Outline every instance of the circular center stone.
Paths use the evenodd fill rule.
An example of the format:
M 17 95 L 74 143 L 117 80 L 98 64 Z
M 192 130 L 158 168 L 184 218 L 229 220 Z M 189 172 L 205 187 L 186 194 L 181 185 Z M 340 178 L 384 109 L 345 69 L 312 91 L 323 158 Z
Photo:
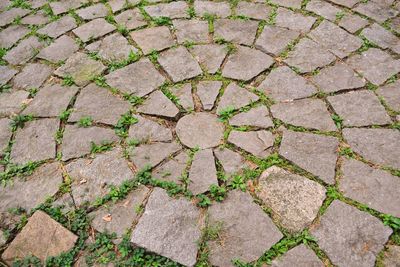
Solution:
M 223 138 L 224 128 L 223 124 L 218 120 L 217 116 L 212 114 L 206 113 L 193 113 L 195 114 L 190 114 L 183 117 L 179 120 L 176 126 L 176 132 L 181 142 L 186 146 L 192 148 L 198 147 L 202 149 L 210 148 L 218 146 Z

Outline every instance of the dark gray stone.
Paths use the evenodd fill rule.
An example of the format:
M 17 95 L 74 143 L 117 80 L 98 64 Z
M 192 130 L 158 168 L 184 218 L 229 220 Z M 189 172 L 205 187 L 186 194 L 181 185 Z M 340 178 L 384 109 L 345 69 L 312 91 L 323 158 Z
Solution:
M 154 167 L 161 163 L 165 159 L 177 152 L 182 148 L 176 141 L 171 143 L 157 143 L 147 144 L 141 145 L 132 149 L 129 156 L 131 160 L 135 165 L 138 169 L 142 169 L 146 167 Z
M 226 1 L 217 2 L 211 1 L 196 0 L 194 3 L 194 8 L 197 15 L 201 17 L 205 16 L 206 14 L 213 15 L 220 17 L 225 18 L 231 15 L 231 13 L 230 4 Z
M 173 26 L 175 30 L 175 34 L 179 43 L 189 42 L 202 43 L 206 43 L 209 41 L 208 22 L 199 20 L 180 20 L 173 20 Z
M 207 192 L 211 185 L 218 185 L 217 172 L 215 164 L 215 160 L 211 149 L 204 149 L 206 150 L 201 150 L 194 155 L 192 164 L 190 168 L 189 175 L 189 180 L 188 189 L 195 195 Z
M 83 42 L 87 42 L 93 39 L 96 39 L 109 33 L 115 30 L 117 28 L 111 24 L 108 23 L 105 19 L 101 18 L 97 18 L 85 24 L 84 24 L 73 30 L 73 33 L 77 35 Z
M 48 24 L 44 27 L 36 31 L 40 34 L 47 35 L 53 38 L 56 38 L 73 29 L 77 27 L 77 25 L 75 21 L 72 17 L 68 16 L 64 16 L 57 20 Z
M 172 135 L 171 130 L 161 124 L 157 123 L 157 122 L 138 115 L 134 115 L 138 120 L 138 122 L 130 126 L 129 133 L 129 139 L 137 141 L 141 143 L 161 142 L 165 142 L 172 141 Z
M 201 102 L 204 109 L 207 110 L 212 110 L 214 106 L 216 100 L 219 94 L 220 90 L 222 86 L 222 82 L 220 81 L 200 81 L 197 85 L 197 90 L 196 92 Z
M 288 9 L 282 8 L 278 8 L 277 11 L 277 15 L 275 19 L 275 25 L 279 27 L 282 27 L 287 28 L 291 30 L 298 31 L 302 33 L 305 33 L 309 31 L 315 22 L 316 18 L 310 16 L 306 16 L 300 13 L 295 13 L 295 12 Z
M 194 56 L 201 66 L 202 66 L 211 74 L 215 74 L 221 66 L 222 62 L 226 56 L 227 52 L 225 48 L 222 46 L 214 44 L 208 44 L 206 45 L 196 45 L 190 49 Z
M 39 88 L 44 82 L 50 76 L 53 71 L 52 67 L 44 64 L 36 63 L 28 63 L 22 70 L 22 71 L 15 76 L 13 82 L 13 88 L 20 89 L 24 89 L 26 90 L 34 88 Z
M 143 29 L 135 31 L 130 34 L 131 38 L 135 41 L 142 50 L 145 55 L 150 54 L 153 50 L 160 51 L 170 47 L 174 45 L 175 43 L 169 30 L 165 25 L 160 27 L 155 27 Z
M 156 4 L 158 5 L 145 6 L 144 9 L 151 17 L 168 17 L 172 19 L 181 18 L 185 18 L 189 17 L 187 11 L 189 7 L 187 3 L 184 1 L 178 1 L 174 2 L 166 3 Z
M 279 27 L 266 25 L 263 30 L 263 31 L 258 38 L 255 44 L 255 47 L 266 53 L 269 53 L 274 55 L 278 55 L 285 50 L 288 44 L 297 38 L 300 34 L 299 32 Z
M 142 105 L 136 110 L 139 112 L 145 114 L 165 117 L 170 118 L 174 118 L 179 114 L 179 110 L 172 101 L 168 98 L 160 91 L 155 91 L 147 98 L 143 105 Z
M 378 95 L 383 98 L 390 108 L 396 111 L 400 111 L 400 81 L 396 81 L 395 83 L 392 83 L 379 88 L 377 90 Z
M 307 247 L 303 244 L 291 249 L 282 256 L 272 261 L 271 267 L 287 267 L 291 266 L 304 267 L 321 267 L 326 266 L 321 261 L 310 248 Z
M 13 25 L 8 27 L 0 32 L 0 47 L 5 48 L 9 48 L 14 45 L 14 44 L 28 33 L 29 33 L 29 29 L 23 26 L 17 25 Z
M 145 20 L 140 12 L 140 10 L 136 9 L 131 9 L 125 11 L 114 17 L 115 21 L 120 25 L 124 27 L 128 30 L 131 30 L 147 25 L 147 24 Z
M 240 87 L 235 83 L 231 83 L 225 88 L 224 92 L 223 96 L 222 96 L 218 105 L 217 111 L 218 115 L 220 112 L 230 108 L 237 109 L 241 108 L 249 104 L 258 100 L 259 98 L 257 95 L 248 91 L 244 88 Z
M 14 115 L 19 112 L 22 108 L 23 104 L 26 103 L 27 99 L 30 93 L 22 90 L 12 92 L 8 93 L 1 93 L 0 96 L 0 116 L 9 116 Z
M 219 19 L 214 22 L 214 39 L 222 38 L 226 41 L 232 42 L 245 45 L 252 45 L 253 42 L 256 35 L 257 30 L 258 26 L 258 22 L 249 20 L 239 20 L 223 19 Z
M 249 153 L 250 153 L 258 157 L 263 158 L 267 157 L 271 152 L 271 148 L 274 142 L 274 137 L 272 133 L 264 130 L 245 132 L 233 130 L 229 133 L 228 142 L 229 142 L 242 149 Z
M 34 36 L 31 36 L 26 39 L 22 40 L 17 46 L 8 51 L 6 55 L 2 58 L 5 60 L 9 63 L 15 65 L 23 64 L 27 62 L 36 55 L 39 50 L 44 47 L 43 43 L 40 42 L 38 38 Z
M 37 56 L 39 58 L 47 60 L 53 63 L 57 63 L 57 62 L 65 60 L 68 58 L 77 51 L 79 50 L 79 46 L 80 45 L 76 44 L 75 40 L 70 37 L 66 35 L 64 35 L 60 37 L 53 43 L 41 50 Z
M 261 106 L 250 109 L 249 111 L 240 113 L 236 115 L 229 119 L 229 124 L 233 126 L 251 126 L 255 127 L 264 128 L 273 127 L 273 123 L 269 115 L 269 113 L 268 109 L 264 106 Z

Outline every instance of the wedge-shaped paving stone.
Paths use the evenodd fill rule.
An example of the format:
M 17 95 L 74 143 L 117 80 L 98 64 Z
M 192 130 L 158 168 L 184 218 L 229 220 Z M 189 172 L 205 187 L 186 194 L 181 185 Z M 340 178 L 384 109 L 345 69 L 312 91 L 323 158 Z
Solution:
M 174 86 L 174 87 L 170 89 L 173 94 L 178 97 L 178 103 L 185 109 L 189 111 L 194 110 L 194 105 L 192 93 L 192 87 L 190 83 L 188 83 L 181 86 Z
M 131 30 L 147 25 L 147 23 L 138 9 L 132 9 L 123 12 L 118 15 L 114 17 L 115 21 L 120 25 L 124 27 L 128 30 Z
M 236 115 L 229 119 L 229 124 L 233 126 L 251 126 L 255 127 L 264 128 L 273 127 L 273 123 L 269 115 L 269 113 L 268 109 L 264 106 L 258 106 L 260 107 L 253 108 L 246 112 L 243 112 Z
M 275 20 L 275 25 L 279 27 L 282 27 L 287 28 L 291 30 L 298 31 L 302 33 L 305 33 L 309 31 L 315 22 L 316 18 L 310 16 L 306 16 L 300 13 L 295 13 L 295 12 L 288 9 L 282 8 L 278 8 L 277 10 L 277 14 Z
M 222 38 L 226 41 L 232 42 L 245 45 L 251 45 L 255 38 L 258 27 L 258 22 L 249 20 L 239 20 L 223 19 L 219 19 L 214 22 L 214 39 Z
M 335 21 L 336 17 L 336 13 L 337 14 L 343 11 L 342 10 L 333 5 L 328 3 L 328 2 L 317 0 L 311 0 L 307 5 L 305 10 L 313 12 L 322 17 L 331 21 Z
M 229 2 L 225 1 L 218 2 L 210 1 L 196 0 L 194 3 L 194 8 L 197 15 L 201 17 L 205 16 L 207 14 L 214 15 L 220 17 L 225 18 L 231 15 L 231 10 Z
M 12 23 L 14 20 L 18 18 L 23 17 L 29 13 L 30 13 L 30 10 L 28 9 L 16 8 L 12 8 L 10 9 L 5 11 L 1 13 L 0 22 L 0 27 L 6 26 L 8 24 Z
M 92 144 L 100 145 L 104 143 L 108 143 L 118 141 L 118 138 L 115 134 L 113 130 L 96 126 L 87 128 L 82 128 L 75 125 L 67 125 L 64 132 L 63 136 L 62 149 L 62 159 L 65 161 L 74 158 L 80 157 L 90 153 L 91 151 Z
M 8 66 L 0 66 L 0 85 L 3 85 L 8 83 L 18 72 L 18 71 Z
M 209 209 L 209 227 L 221 227 L 220 236 L 220 240 L 208 241 L 210 263 L 214 266 L 234 266 L 232 260 L 238 259 L 244 262 L 249 262 L 257 260 L 266 251 L 283 237 L 271 220 L 267 215 L 258 205 L 254 203 L 252 197 L 247 193 L 237 190 L 229 192 L 224 202 L 213 204 Z
M 77 27 L 77 25 L 75 21 L 72 17 L 68 16 L 65 16 L 53 22 L 38 30 L 39 35 L 40 34 L 47 35 L 53 38 L 56 38 L 73 29 Z
M 297 38 L 300 34 L 299 32 L 279 27 L 266 25 L 263 30 L 263 31 L 258 38 L 255 44 L 256 48 L 266 53 L 269 53 L 274 55 L 278 55 L 285 50 L 288 44 Z
M 199 20 L 185 20 L 173 20 L 173 26 L 175 30 L 175 34 L 179 43 L 190 42 L 200 43 L 204 43 L 208 42 L 209 37 L 208 22 Z
M 79 121 L 83 117 L 91 117 L 93 121 L 111 125 L 116 125 L 123 114 L 129 111 L 131 105 L 126 101 L 117 96 L 112 94 L 107 88 L 103 88 L 98 86 L 94 84 L 91 84 L 82 89 L 76 100 L 73 111 L 70 117 L 69 116 L 69 121 L 74 122 Z
M 108 11 L 107 7 L 103 4 L 99 3 L 100 4 L 97 4 L 80 9 L 76 11 L 76 14 L 80 17 L 85 20 L 91 20 L 97 18 L 106 17 L 108 13 Z
M 142 50 L 145 55 L 150 54 L 153 50 L 160 51 L 170 47 L 175 44 L 174 40 L 167 26 L 162 26 L 160 27 L 153 27 L 135 31 L 130 34 L 131 38 L 135 41 Z
M 58 68 L 54 73 L 55 74 L 62 77 L 66 77 L 71 76 L 76 84 L 79 86 L 83 86 L 87 84 L 91 81 L 93 77 L 100 75 L 106 68 L 103 64 L 99 61 L 94 60 L 85 54 L 81 52 L 77 52 L 68 59 L 65 64 Z
M 400 111 L 400 81 L 396 81 L 395 83 L 392 83 L 384 86 L 380 88 L 375 92 L 377 92 L 379 96 L 383 97 L 384 101 L 387 103 L 390 108 L 396 111 Z
M 337 151 L 339 143 L 337 138 L 329 136 L 326 136 L 308 133 L 289 131 L 285 131 L 283 137 L 279 153 L 281 155 L 290 161 L 307 171 L 317 176 L 327 183 L 332 184 L 335 182 L 335 168 L 338 155 Z
M 280 225 L 292 232 L 298 232 L 309 226 L 316 217 L 321 206 L 325 198 L 326 191 L 324 187 L 316 182 L 302 176 L 294 174 L 274 166 L 263 172 L 259 179 L 258 185 L 256 189 L 256 195 L 262 200 L 264 204 L 272 210 L 272 216 L 276 218 Z
M 220 90 L 222 86 L 222 82 L 220 81 L 200 81 L 197 86 L 197 94 L 205 110 L 209 110 L 213 109 L 216 100 L 219 94 Z
M 165 3 L 149 6 L 144 7 L 144 9 L 150 16 L 154 18 L 157 17 L 167 17 L 171 19 L 181 18 L 185 18 L 189 17 L 187 11 L 189 7 L 185 1 L 177 1 L 175 2 Z
M 36 55 L 37 51 L 41 49 L 44 45 L 40 42 L 38 38 L 34 36 L 31 36 L 26 39 L 22 40 L 17 46 L 8 51 L 6 55 L 2 58 L 5 60 L 9 63 L 15 65 L 24 64 Z
M 398 267 L 400 260 L 400 246 L 392 245 L 387 245 L 385 250 L 382 262 L 384 267 Z
M 137 110 L 138 112 L 150 115 L 160 116 L 170 118 L 174 118 L 179 114 L 179 110 L 172 101 L 168 98 L 160 91 L 155 91 L 147 98 L 143 105 L 140 106 Z
M 291 102 L 273 104 L 275 105 L 271 106 L 271 110 L 273 117 L 279 119 L 288 124 L 299 126 L 311 129 L 315 129 L 323 131 L 337 131 L 335 124 L 331 118 L 330 114 L 327 109 L 326 104 L 322 100 L 316 99 L 304 99 Z
M 20 89 L 24 89 L 26 90 L 34 88 L 39 88 L 43 83 L 51 74 L 53 72 L 53 68 L 47 65 L 38 63 L 29 63 L 23 68 L 21 72 L 16 75 L 13 81 L 13 88 Z
M 249 153 L 250 153 L 258 157 L 263 158 L 269 155 L 274 142 L 274 137 L 272 133 L 264 130 L 247 132 L 237 131 L 230 131 L 229 137 L 227 141 L 242 149 Z
M 182 179 L 185 173 L 187 165 L 189 158 L 188 154 L 184 151 L 182 151 L 176 156 L 170 159 L 165 163 L 164 164 L 157 167 L 153 170 L 152 174 L 155 179 L 163 180 L 173 182 L 178 184 L 182 184 Z
M 217 110 L 217 114 L 227 109 L 238 109 L 258 100 L 259 98 L 258 96 L 237 85 L 236 83 L 230 83 L 226 88 L 223 95 L 220 100 Z
M 384 226 L 380 220 L 365 212 L 363 212 L 354 207 L 348 205 L 335 199 L 322 217 L 320 223 L 313 229 L 311 229 L 311 234 L 317 238 L 319 247 L 326 253 L 334 265 L 339 266 L 369 267 L 375 266 L 376 255 L 382 250 L 384 245 L 393 231 L 388 226 Z
M 272 0 L 271 2 L 274 4 L 282 6 L 291 8 L 295 8 L 300 9 L 301 7 L 302 1 L 300 0 Z
M 3 48 L 8 48 L 14 45 L 14 44 L 28 33 L 29 33 L 29 29 L 26 27 L 18 25 L 13 25 L 8 27 L 0 32 L 0 47 Z
M 400 135 L 399 131 L 392 129 L 362 129 L 352 128 L 350 129 L 344 129 L 343 134 L 344 138 L 352 148 L 354 152 L 358 153 L 366 159 L 378 164 L 386 166 L 390 166 L 397 169 L 400 169 Z
M 54 220 L 48 215 L 42 211 L 36 211 L 28 221 L 28 222 L 22 230 L 16 237 L 2 255 L 3 260 L 12 266 L 13 261 L 17 259 L 23 259 L 29 256 L 34 256 L 40 259 L 40 261 L 44 263 L 47 257 L 54 257 L 67 252 L 74 247 L 74 245 L 78 238 L 77 236 L 65 228 L 60 224 Z
M 138 120 L 138 122 L 130 126 L 129 133 L 129 139 L 137 141 L 141 143 L 161 142 L 165 142 L 172 141 L 172 134 L 171 130 L 155 121 L 146 118 L 138 115 L 134 115 Z
M 214 44 L 210 44 L 206 45 L 199 45 L 193 46 L 190 50 L 199 63 L 211 74 L 215 74 L 221 66 L 222 62 L 226 56 L 227 52 L 227 50 L 222 46 Z
M 383 3 L 379 1 L 369 1 L 365 3 L 360 3 L 354 10 L 375 20 L 380 23 L 384 23 L 387 19 L 392 18 L 399 14 L 399 12 L 394 9 L 391 8 L 390 5 L 386 5 Z
M 7 116 L 14 115 L 19 112 L 22 108 L 22 105 L 27 102 L 26 101 L 29 96 L 29 92 L 21 90 L 18 90 L 18 91 L 3 93 L 0 94 L 0 116 Z
M 73 29 L 73 33 L 77 35 L 83 42 L 88 42 L 89 40 L 96 39 L 109 33 L 115 30 L 117 28 L 113 25 L 108 23 L 105 19 L 101 18 L 98 18 L 80 26 L 74 30 Z
M 164 83 L 165 79 L 155 68 L 153 64 L 146 58 L 139 61 L 129 65 L 121 69 L 115 71 L 105 76 L 107 83 L 112 87 L 118 89 L 124 93 L 131 94 L 137 96 L 142 97 L 150 93 L 160 86 Z
M 259 85 L 258 89 L 263 91 L 274 99 L 278 101 L 289 101 L 303 98 L 308 97 L 312 95 L 317 92 L 317 89 L 310 83 L 305 79 L 286 66 L 282 66 L 272 70 L 265 80 Z
M 192 78 L 202 74 L 202 70 L 197 62 L 185 47 L 179 46 L 181 47 L 170 49 L 160 54 L 158 60 L 160 64 L 165 70 L 172 79 L 173 82 L 178 82 L 183 80 Z
M 263 3 L 255 3 L 243 1 L 242 1 L 237 4 L 236 11 L 236 15 L 243 16 L 251 18 L 258 20 L 268 20 L 272 9 L 268 6 Z
M 375 44 L 384 49 L 390 48 L 393 52 L 400 53 L 400 39 L 390 32 L 378 24 L 374 23 L 369 27 L 363 30 L 361 33 L 364 36 L 370 41 Z
M 11 129 L 10 123 L 13 122 L 9 119 L 7 118 L 4 118 L 0 119 L 0 156 L 7 147 L 9 142 L 12 134 Z
M 18 130 L 15 137 L 15 142 L 12 148 L 11 157 L 11 162 L 18 164 L 23 164 L 29 162 L 40 161 L 50 159 L 55 157 L 56 151 L 56 144 L 54 138 L 54 136 L 59 127 L 59 123 L 58 119 L 39 119 L 41 120 L 36 120 L 26 123 L 23 128 Z
M 272 261 L 271 267 L 287 267 L 291 266 L 304 267 L 321 267 L 325 266 L 321 261 L 310 248 L 307 247 L 303 244 L 291 249 L 282 256 Z
M 380 125 L 390 124 L 392 122 L 390 118 L 386 112 L 384 107 L 380 103 L 378 97 L 371 91 L 361 90 L 363 91 L 356 91 L 338 95 L 333 96 L 329 96 L 327 99 L 332 106 L 334 110 L 343 120 L 343 124 L 346 126 L 357 126 Z
M 348 31 L 353 34 L 362 28 L 368 25 L 368 20 L 365 19 L 360 17 L 360 16 L 353 14 L 346 14 L 340 21 L 338 25 L 341 27 L 342 27 Z
M 181 147 L 178 143 L 174 142 L 170 143 L 157 143 L 147 144 L 141 145 L 132 149 L 129 156 L 131 160 L 135 165 L 138 169 L 142 169 L 146 167 L 153 167 L 157 165 L 167 158 L 171 155 L 179 151 Z
M 59 0 L 61 1 L 54 2 L 50 2 L 49 4 L 55 16 L 66 12 L 72 9 L 75 9 L 79 7 L 88 2 L 87 0 Z
M 231 176 L 231 175 L 239 173 L 242 169 L 248 168 L 251 166 L 246 161 L 244 157 L 243 157 L 238 153 L 233 151 L 226 148 L 215 148 L 214 152 L 216 159 L 220 162 L 225 173 L 225 175 Z
M 37 56 L 39 58 L 47 60 L 53 63 L 57 63 L 57 62 L 65 60 L 68 58 L 77 51 L 79 50 L 79 46 L 80 45 L 76 44 L 75 40 L 70 37 L 66 35 L 64 35 L 60 37 L 53 43 L 41 50 Z
M 23 114 L 32 114 L 36 117 L 58 117 L 63 111 L 67 110 L 69 104 L 74 95 L 77 93 L 78 89 L 76 86 L 67 87 L 63 87 L 57 83 L 53 85 L 47 85 L 38 92 L 32 101 L 23 112 Z
M 201 236 L 200 224 L 201 214 L 199 210 L 189 201 L 184 198 L 175 199 L 168 196 L 166 191 L 159 188 L 155 188 L 148 200 L 144 213 L 132 233 L 131 242 L 136 246 L 145 248 L 147 250 L 171 259 L 183 265 L 192 267 L 196 264 L 196 260 L 198 249 L 197 243 Z
M 188 189 L 195 195 L 207 192 L 211 185 L 218 185 L 217 172 L 215 164 L 215 160 L 211 149 L 204 149 L 206 150 L 201 150 L 194 155 L 192 164 L 190 168 L 189 175 L 189 180 Z

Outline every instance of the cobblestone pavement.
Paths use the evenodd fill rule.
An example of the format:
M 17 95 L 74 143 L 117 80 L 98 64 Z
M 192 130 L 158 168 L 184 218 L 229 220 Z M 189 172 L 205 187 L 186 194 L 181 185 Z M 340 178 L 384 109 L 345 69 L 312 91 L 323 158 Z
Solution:
M 0 247 L 1 263 L 11 266 L 218 266 L 341 266 L 345 267 L 400 266 L 400 80 L 400 0 L 265 0 L 244 1 L 84 0 L 0 0 Z

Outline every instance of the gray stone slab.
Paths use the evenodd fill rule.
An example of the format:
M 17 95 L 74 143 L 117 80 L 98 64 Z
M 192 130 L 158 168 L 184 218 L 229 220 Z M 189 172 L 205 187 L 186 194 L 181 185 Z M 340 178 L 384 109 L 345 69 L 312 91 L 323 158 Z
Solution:
M 258 22 L 249 20 L 241 20 L 223 19 L 219 19 L 214 22 L 214 39 L 218 39 L 221 38 L 228 42 L 232 42 L 245 45 L 252 45 L 255 38 L 258 27 Z
M 198 16 L 202 17 L 208 14 L 210 15 L 214 15 L 220 17 L 225 18 L 231 15 L 231 13 L 230 4 L 226 1 L 217 2 L 211 1 L 196 0 L 195 2 L 194 0 L 194 7 L 195 11 Z
M 177 184 L 182 184 L 182 180 L 186 172 L 187 165 L 189 160 L 190 160 L 188 154 L 184 151 L 182 151 L 176 156 L 168 160 L 168 161 L 161 165 L 155 168 L 152 173 L 153 177 L 156 179 L 173 182 Z
M 278 8 L 277 10 L 277 14 L 275 20 L 275 25 L 279 27 L 282 27 L 287 28 L 291 30 L 298 31 L 302 33 L 305 33 L 309 31 L 317 19 L 311 16 L 306 16 L 300 13 L 297 13 L 291 10 L 283 8 Z
M 77 27 L 77 25 L 75 21 L 72 17 L 68 16 L 64 16 L 57 20 L 48 24 L 44 27 L 36 31 L 40 34 L 47 35 L 53 38 L 56 38 L 73 29 Z
M 173 26 L 175 30 L 175 34 L 179 43 L 189 42 L 200 43 L 206 43 L 209 41 L 209 37 L 208 22 L 206 21 L 198 20 L 194 19 L 190 20 L 180 20 L 173 20 Z
M 180 145 L 174 141 L 171 143 L 163 143 L 159 142 L 148 144 L 141 145 L 132 149 L 129 154 L 130 159 L 135 165 L 138 169 L 142 169 L 146 167 L 154 167 L 161 163 L 165 159 L 177 152 L 181 149 Z
M 233 144 L 236 146 L 257 157 L 264 158 L 268 156 L 271 152 L 271 148 L 274 142 L 274 137 L 272 133 L 264 130 L 244 132 L 234 130 L 229 133 L 228 142 Z
M 7 148 L 12 134 L 11 129 L 11 125 L 10 127 L 11 120 L 7 118 L 1 118 L 0 121 L 0 155 L 1 155 L 3 151 Z
M 9 48 L 14 45 L 14 44 L 28 33 L 29 33 L 29 29 L 23 26 L 19 25 L 12 25 L 0 31 L 0 47 L 5 48 Z
M 3 12 L 2 12 L 0 20 L 0 27 L 6 26 L 7 25 L 13 22 L 15 18 L 23 17 L 31 12 L 30 11 L 30 10 L 17 7 L 18 8 L 12 8 Z
M 196 92 L 201 102 L 204 109 L 207 110 L 212 110 L 214 106 L 216 100 L 219 94 L 220 90 L 222 86 L 222 82 L 220 81 L 200 81 L 197 85 L 197 90 Z
M 299 32 L 279 27 L 266 25 L 263 30 L 263 31 L 258 38 L 255 44 L 256 48 L 266 53 L 272 54 L 276 56 L 283 52 L 290 42 L 294 41 L 300 34 Z
M 76 44 L 75 40 L 70 37 L 66 35 L 64 35 L 55 40 L 54 43 L 53 43 L 41 50 L 37 56 L 39 58 L 47 60 L 53 63 L 57 63 L 57 62 L 65 60 L 68 58 L 77 51 L 79 50 L 79 46 L 80 45 Z
M 377 21 L 377 22 L 382 23 L 386 21 L 387 19 L 392 18 L 399 14 L 399 12 L 387 5 L 379 1 L 369 1 L 365 3 L 360 3 L 354 10 Z
M 170 129 L 163 125 L 157 122 L 147 118 L 137 115 L 133 116 L 138 119 L 138 122 L 130 126 L 129 131 L 129 139 L 137 141 L 141 143 L 161 142 L 165 142 L 172 141 L 172 133 Z
M 8 83 L 18 72 L 17 70 L 12 68 L 9 66 L 0 66 L 0 85 L 3 85 Z
M 390 49 L 396 53 L 400 53 L 400 39 L 390 32 L 378 24 L 374 23 L 369 27 L 363 30 L 361 33 L 364 36 L 370 41 L 375 44 L 384 49 L 390 48 Z
M 108 13 L 108 9 L 107 8 L 104 4 L 99 3 L 77 10 L 76 13 L 79 17 L 85 20 L 91 20 L 97 18 L 106 17 Z
M 214 44 L 209 44 L 205 45 L 196 45 L 189 49 L 192 53 L 201 66 L 203 66 L 209 74 L 214 74 L 217 72 L 221 65 L 227 53 L 226 49 L 222 46 Z
M 242 169 L 249 168 L 250 164 L 245 160 L 245 158 L 238 153 L 226 148 L 216 148 L 215 147 L 214 152 L 216 158 L 221 164 L 226 176 L 232 176 L 232 175 L 240 173 Z
M 157 17 L 167 17 L 172 19 L 181 18 L 185 18 L 189 17 L 187 11 L 189 7 L 187 3 L 184 1 L 177 1 L 175 2 L 165 3 L 149 6 L 144 7 L 144 9 L 150 16 L 154 18 Z
M 91 40 L 96 39 L 105 35 L 115 30 L 117 28 L 116 27 L 106 21 L 105 19 L 101 18 L 97 18 L 85 24 L 84 24 L 73 30 L 73 33 L 79 37 L 83 42 L 87 42 Z
M 189 175 L 189 180 L 188 189 L 195 195 L 197 195 L 209 191 L 210 186 L 214 185 L 218 185 L 217 172 L 215 164 L 215 160 L 211 149 L 205 149 L 199 151 L 194 155 L 192 164 L 190 168 Z
M 23 89 L 27 90 L 35 88 L 39 88 L 52 73 L 54 68 L 45 64 L 35 63 L 29 63 L 14 77 L 13 82 L 13 88 L 18 89 Z
M 190 111 L 194 110 L 194 105 L 192 93 L 192 87 L 190 83 L 187 83 L 183 85 L 177 85 L 173 87 L 170 89 L 173 94 L 178 97 L 178 102 L 185 110 Z
M 50 2 L 49 4 L 55 16 L 66 12 L 71 9 L 75 9 L 79 7 L 88 2 L 87 0 L 59 0 L 61 1 L 54 2 Z
M 362 28 L 363 28 L 368 25 L 368 20 L 365 19 L 360 17 L 360 16 L 353 14 L 346 14 L 340 21 L 338 25 L 341 27 L 342 27 L 348 31 L 353 34 Z
M 342 10 L 331 4 L 327 2 L 318 0 L 313 0 L 307 3 L 306 10 L 309 11 L 313 12 L 322 17 L 331 21 L 335 21 L 336 17 L 336 13 L 337 14 L 343 11 Z
M 13 65 L 17 65 L 26 63 L 27 62 L 37 54 L 40 49 L 44 47 L 44 44 L 40 42 L 38 38 L 34 36 L 31 36 L 26 39 L 22 40 L 18 45 L 9 50 L 3 58 L 5 60 L 9 63 Z
M 179 110 L 172 101 L 168 98 L 160 91 L 156 91 L 149 95 L 149 96 L 145 101 L 137 110 L 139 112 L 145 114 L 164 117 L 170 118 L 174 118 L 179 114 Z
M 270 6 L 268 6 L 264 3 L 255 3 L 243 1 L 242 1 L 237 4 L 236 11 L 236 15 L 243 16 L 250 18 L 252 18 L 258 20 L 268 20 L 272 10 Z
M 3 93 L 0 94 L 0 116 L 9 116 L 17 114 L 22 108 L 23 104 L 26 103 L 27 99 L 29 95 L 29 92 L 21 90 L 18 90 L 18 91 Z
M 229 119 L 229 124 L 233 126 L 251 126 L 255 127 L 264 128 L 273 127 L 273 123 L 268 110 L 265 106 L 261 106 L 250 109 L 249 111 L 240 113 L 236 115 Z
M 125 11 L 114 17 L 115 21 L 120 25 L 124 27 L 128 30 L 131 30 L 147 25 L 147 23 L 138 9 L 131 9 Z
M 384 100 L 390 108 L 396 111 L 400 111 L 400 81 L 396 81 L 395 83 L 392 83 L 384 86 L 377 89 L 377 94 L 384 99 Z
M 135 31 L 130 34 L 131 38 L 135 41 L 142 50 L 145 55 L 150 54 L 153 50 L 160 51 L 173 46 L 175 42 L 167 26 L 162 26 L 160 27 L 153 27 L 139 30 Z
M 302 1 L 300 0 L 272 0 L 271 2 L 274 4 L 290 8 L 295 8 L 300 9 Z
M 330 1 L 336 4 L 344 6 L 350 8 L 354 7 L 359 1 L 360 0 L 334 0 Z
M 291 266 L 304 267 L 321 267 L 326 266 L 321 261 L 310 248 L 307 247 L 303 244 L 291 249 L 282 256 L 272 261 L 271 267 L 287 267 Z
M 123 0 L 111 0 L 107 2 L 110 7 L 112 12 L 115 13 L 123 9 L 126 5 L 127 1 Z
M 227 109 L 238 109 L 258 100 L 259 98 L 257 95 L 248 91 L 244 88 L 240 87 L 235 83 L 231 83 L 225 88 L 224 92 L 223 96 L 222 96 L 218 105 L 217 112 L 218 113 Z

